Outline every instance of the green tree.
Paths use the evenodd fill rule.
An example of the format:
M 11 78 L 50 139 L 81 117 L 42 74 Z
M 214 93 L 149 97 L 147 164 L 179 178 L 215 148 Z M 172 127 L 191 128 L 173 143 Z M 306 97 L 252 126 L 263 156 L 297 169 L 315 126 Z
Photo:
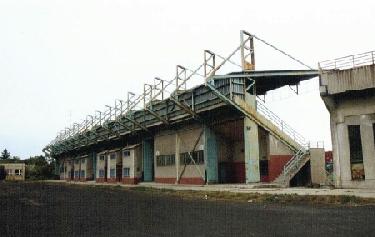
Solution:
M 38 180 L 47 179 L 51 179 L 55 178 L 54 171 L 54 163 L 52 160 L 48 160 L 45 156 L 39 155 L 41 156 L 35 156 L 25 160 L 26 168 L 27 168 L 26 173 L 26 178 L 31 179 Z
M 2 160 L 6 160 L 10 158 L 10 151 L 9 153 L 7 149 L 4 149 L 1 154 L 1 157 L 0 157 Z

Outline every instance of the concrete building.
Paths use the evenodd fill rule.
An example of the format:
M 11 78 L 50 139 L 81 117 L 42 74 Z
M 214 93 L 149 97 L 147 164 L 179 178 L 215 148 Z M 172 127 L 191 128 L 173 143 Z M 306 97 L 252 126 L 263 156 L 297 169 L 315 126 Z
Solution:
M 375 188 L 375 145 L 374 141 L 375 129 L 375 62 L 374 64 L 375 52 L 369 52 L 358 55 L 353 55 L 333 60 L 325 61 L 320 63 L 321 72 L 320 81 L 320 86 L 321 96 L 330 114 L 331 131 L 332 141 L 335 183 L 336 187 L 351 188 Z
M 5 164 L 0 164 L 0 179 L 4 179 L 10 181 L 21 181 L 25 180 L 25 164 L 23 163 L 3 163 Z
M 152 182 L 186 184 L 235 183 L 275 182 L 286 186 L 292 182 L 301 183 L 301 176 L 309 176 L 306 182 L 311 182 L 310 175 L 321 163 L 317 162 L 311 167 L 310 159 L 324 160 L 324 152 L 310 152 L 309 143 L 295 130 L 266 107 L 257 97 L 284 86 L 297 86 L 302 81 L 311 79 L 318 76 L 318 70 L 271 70 L 255 71 L 254 42 L 255 36 L 242 31 L 241 36 L 241 45 L 223 62 L 215 62 L 216 55 L 206 49 L 203 64 L 196 71 L 188 70 L 181 66 L 176 66 L 176 76 L 172 81 L 166 81 L 156 78 L 153 85 L 144 84 L 144 92 L 139 97 L 130 92 L 126 101 L 116 100 L 115 106 L 107 106 L 107 110 L 88 117 L 84 122 L 76 125 L 71 129 L 65 130 L 44 150 L 59 161 L 74 159 L 74 174 L 79 174 L 83 167 L 76 157 L 86 156 L 91 162 L 94 178 L 97 182 L 121 182 L 134 185 L 139 182 Z M 241 55 L 241 70 L 219 75 L 218 71 L 238 51 Z M 203 75 L 202 84 L 187 88 L 187 84 L 196 74 Z
M 126 146 L 126 147 L 122 149 L 122 179 L 121 179 L 124 184 L 136 184 L 140 182 L 142 178 L 142 148 L 141 144 L 134 144 L 136 145 Z

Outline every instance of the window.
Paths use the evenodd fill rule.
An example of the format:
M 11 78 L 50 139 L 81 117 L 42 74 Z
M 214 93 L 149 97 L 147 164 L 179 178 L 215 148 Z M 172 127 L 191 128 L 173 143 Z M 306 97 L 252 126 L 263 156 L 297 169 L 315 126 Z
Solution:
M 129 167 L 125 167 L 124 169 L 123 167 L 123 176 L 125 177 L 129 177 L 130 175 L 130 168 Z
M 189 152 L 181 153 L 180 156 L 180 164 L 185 165 L 194 165 L 194 163 L 197 164 L 197 165 L 204 164 L 204 155 L 203 150 L 199 150 L 199 151 L 190 152 L 190 155 Z M 194 159 L 194 162 L 193 161 Z
M 111 178 L 115 178 L 116 177 L 115 174 L 115 169 L 110 169 L 110 176 Z
M 74 176 L 75 178 L 79 178 L 79 171 L 74 171 Z
M 348 125 L 349 144 L 350 152 L 350 159 L 351 167 L 352 179 L 355 180 L 364 180 L 365 178 L 364 168 L 363 164 L 363 160 L 362 145 L 361 140 L 360 125 Z
M 85 159 L 81 159 L 81 164 L 84 164 L 85 163 Z
M 74 161 L 75 164 L 79 164 L 79 160 L 78 159 Z
M 85 170 L 81 170 L 81 177 L 84 178 L 85 176 Z
M 123 156 L 126 157 L 130 157 L 130 150 L 124 150 L 123 152 Z
M 105 174 L 105 172 L 102 168 L 100 171 L 99 169 L 99 176 L 100 178 L 104 178 Z
M 13 170 L 11 169 L 7 169 L 6 172 L 7 175 L 13 175 Z
M 15 175 L 18 176 L 22 176 L 22 170 L 20 169 L 16 169 L 15 171 Z
M 100 160 L 104 160 L 105 158 L 105 156 L 104 155 L 100 155 L 99 158 Z
M 157 166 L 170 166 L 175 165 L 175 155 L 173 154 L 171 155 L 160 155 L 156 157 L 156 160 Z
M 116 154 L 114 153 L 113 152 L 110 156 L 110 158 L 111 160 L 116 159 Z

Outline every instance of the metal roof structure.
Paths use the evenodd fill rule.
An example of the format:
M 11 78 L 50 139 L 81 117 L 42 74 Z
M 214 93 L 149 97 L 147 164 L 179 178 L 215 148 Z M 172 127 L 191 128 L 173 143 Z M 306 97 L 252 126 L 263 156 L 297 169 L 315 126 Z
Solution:
M 55 156 L 68 152 L 79 150 L 91 145 L 110 140 L 115 140 L 123 136 L 137 132 L 149 133 L 153 126 L 168 126 L 179 121 L 192 119 L 200 122 L 205 111 L 220 107 L 225 107 L 237 112 L 243 110 L 234 102 L 237 98 L 244 99 L 245 92 L 251 90 L 254 95 L 264 95 L 267 91 L 272 90 L 288 85 L 298 85 L 301 81 L 310 79 L 318 76 L 318 71 L 313 69 L 304 63 L 256 36 L 245 31 L 241 31 L 241 44 L 225 58 L 208 50 L 204 50 L 204 62 L 195 71 L 179 65 L 176 66 L 176 76 L 170 81 L 155 78 L 154 84 L 144 84 L 144 93 L 137 96 L 133 92 L 128 92 L 127 101 L 115 100 L 114 106 L 106 105 L 106 111 L 96 111 L 94 115 L 88 115 L 82 123 L 74 123 L 71 128 L 66 128 L 58 133 L 57 137 L 43 149 L 50 155 Z M 255 59 L 254 40 L 258 40 L 309 69 L 310 70 L 271 70 L 255 71 Z M 259 112 L 286 131 L 288 136 L 296 138 L 302 137 L 263 105 L 259 105 Z M 224 64 L 230 64 L 240 67 L 242 71 L 221 75 L 217 74 Z M 204 83 L 188 90 L 187 82 L 194 76 L 200 76 Z M 233 55 L 240 53 L 241 63 L 233 62 Z

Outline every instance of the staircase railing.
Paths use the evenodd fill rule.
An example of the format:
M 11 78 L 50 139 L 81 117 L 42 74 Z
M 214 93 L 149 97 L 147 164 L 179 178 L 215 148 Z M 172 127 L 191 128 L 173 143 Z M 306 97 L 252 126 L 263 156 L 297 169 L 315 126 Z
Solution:
M 274 125 L 276 126 L 284 133 L 296 142 L 301 147 L 293 147 L 296 149 L 296 153 L 293 156 L 285 165 L 281 174 L 277 179 L 278 182 L 284 183 L 288 181 L 287 178 L 294 172 L 300 168 L 307 155 L 309 154 L 309 149 L 310 145 L 302 135 L 296 131 L 289 125 L 268 108 L 261 102 L 257 100 L 256 108 L 258 113 L 262 115 Z M 214 79 L 207 82 L 207 86 L 211 89 L 213 93 L 224 101 L 228 104 L 233 106 L 245 114 L 247 113 L 240 105 L 236 103 L 234 99 L 223 94 L 218 90 L 217 90 L 215 86 Z
M 308 148 L 308 144 L 306 140 L 301 134 L 296 131 L 288 124 L 269 109 L 258 99 L 257 100 L 257 105 L 256 103 L 257 111 L 267 119 L 269 120 L 275 125 L 282 131 L 286 134 L 305 149 Z

